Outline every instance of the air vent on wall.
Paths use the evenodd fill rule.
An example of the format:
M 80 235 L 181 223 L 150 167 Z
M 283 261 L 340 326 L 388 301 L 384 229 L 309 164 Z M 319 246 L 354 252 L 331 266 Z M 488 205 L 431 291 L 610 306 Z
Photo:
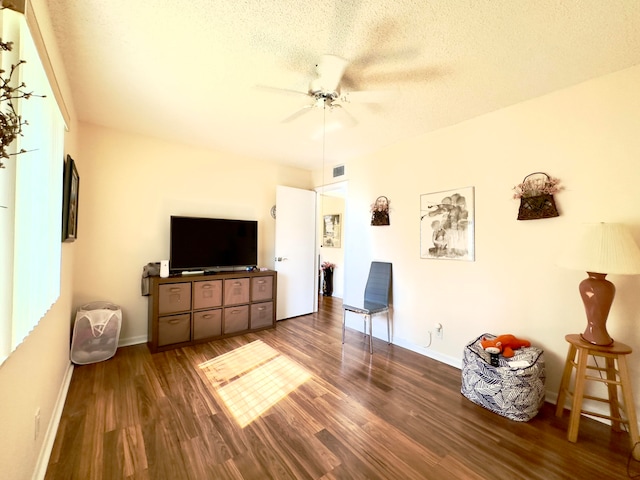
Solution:
M 342 166 L 337 166 L 333 168 L 333 178 L 339 177 L 344 175 L 344 165 L 340 165 Z

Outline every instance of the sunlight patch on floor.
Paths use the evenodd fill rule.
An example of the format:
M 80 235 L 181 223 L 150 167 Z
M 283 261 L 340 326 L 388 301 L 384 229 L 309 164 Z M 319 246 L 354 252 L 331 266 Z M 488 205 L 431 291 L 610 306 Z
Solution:
M 301 367 L 261 341 L 258 340 L 198 365 L 241 427 L 245 427 L 309 379 L 311 375 Z

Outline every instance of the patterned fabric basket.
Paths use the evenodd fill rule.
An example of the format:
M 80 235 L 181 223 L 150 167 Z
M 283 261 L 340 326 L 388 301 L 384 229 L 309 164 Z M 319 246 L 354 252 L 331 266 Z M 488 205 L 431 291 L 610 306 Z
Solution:
M 489 354 L 483 349 L 480 343 L 483 337 L 496 338 L 491 334 L 483 334 L 464 348 L 461 393 L 471 401 L 493 412 L 515 421 L 527 422 L 536 415 L 544 402 L 545 390 L 545 368 L 543 351 L 535 347 L 527 347 L 516 350 L 514 357 L 507 359 L 500 355 L 498 367 L 491 366 Z M 515 362 L 519 363 L 524 366 L 511 366 Z

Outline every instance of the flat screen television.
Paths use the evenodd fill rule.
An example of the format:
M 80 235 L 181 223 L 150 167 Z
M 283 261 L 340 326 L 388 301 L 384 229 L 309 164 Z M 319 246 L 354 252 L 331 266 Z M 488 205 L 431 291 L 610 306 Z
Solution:
M 181 216 L 171 216 L 170 223 L 170 272 L 195 271 L 205 271 L 211 272 L 227 270 L 232 270 L 239 267 L 252 267 L 257 265 L 257 221 Z

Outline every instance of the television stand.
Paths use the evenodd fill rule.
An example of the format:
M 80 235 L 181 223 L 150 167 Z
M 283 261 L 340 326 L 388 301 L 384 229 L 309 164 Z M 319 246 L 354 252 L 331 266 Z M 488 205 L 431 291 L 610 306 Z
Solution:
M 172 349 L 275 327 L 277 280 L 277 272 L 270 270 L 260 271 L 210 272 L 190 272 L 186 274 L 163 278 L 156 276 L 149 277 L 148 318 L 148 347 L 152 353 Z

